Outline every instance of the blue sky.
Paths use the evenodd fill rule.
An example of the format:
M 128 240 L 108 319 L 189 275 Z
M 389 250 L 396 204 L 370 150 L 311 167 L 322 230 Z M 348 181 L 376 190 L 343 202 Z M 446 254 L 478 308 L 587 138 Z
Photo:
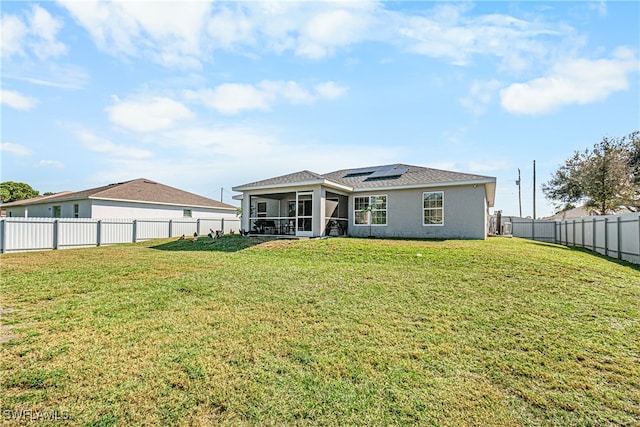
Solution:
M 231 186 L 306 169 L 322 173 L 344 168 L 403 163 L 494 176 L 498 179 L 496 207 L 508 214 L 518 214 L 517 169 L 522 171 L 523 216 L 533 214 L 533 159 L 537 162 L 537 217 L 553 213 L 553 204 L 544 199 L 540 186 L 565 159 L 608 136 L 622 136 L 640 128 L 639 2 L 269 2 L 106 2 L 100 1 L 2 2 L 1 181 L 24 181 L 41 192 L 83 189 L 143 177 L 219 200 L 222 187 L 225 201 L 233 204 Z

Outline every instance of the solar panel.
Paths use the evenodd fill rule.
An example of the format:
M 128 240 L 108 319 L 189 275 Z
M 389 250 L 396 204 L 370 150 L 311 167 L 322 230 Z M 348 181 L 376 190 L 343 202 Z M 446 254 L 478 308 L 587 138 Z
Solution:
M 379 170 L 369 175 L 367 179 L 386 178 L 400 176 L 407 172 L 409 168 L 397 168 L 393 167 L 395 168 L 389 169 Z
M 397 164 L 392 164 L 390 165 L 386 165 L 369 167 L 353 169 L 348 172 L 346 176 L 355 176 L 367 174 L 375 173 L 383 171 L 390 170 L 398 166 Z

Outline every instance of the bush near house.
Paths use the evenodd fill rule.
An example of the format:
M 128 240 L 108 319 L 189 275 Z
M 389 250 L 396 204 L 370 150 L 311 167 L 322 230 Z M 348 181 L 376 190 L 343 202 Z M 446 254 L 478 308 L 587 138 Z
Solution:
M 566 247 L 516 239 L 490 239 L 486 241 L 408 241 L 353 239 L 290 241 L 252 241 L 236 235 L 215 241 L 200 237 L 196 242 L 168 240 L 86 249 L 1 255 L 2 281 L 2 407 L 5 425 L 24 424 L 19 414 L 59 415 L 59 420 L 40 419 L 44 425 L 251 425 L 259 424 L 368 425 L 637 425 L 640 421 L 640 269 Z

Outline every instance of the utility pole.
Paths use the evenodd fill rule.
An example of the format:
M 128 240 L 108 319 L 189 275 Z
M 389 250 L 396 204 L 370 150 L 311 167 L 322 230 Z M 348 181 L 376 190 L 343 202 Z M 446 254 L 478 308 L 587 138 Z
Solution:
M 521 172 L 519 167 L 518 169 L 518 178 L 516 182 L 516 185 L 518 185 L 519 203 L 519 217 L 522 218 L 522 209 L 521 190 Z
M 533 218 L 535 221 L 536 217 L 536 162 L 534 159 L 533 164 Z
M 221 196 L 220 197 L 220 201 L 222 204 L 223 200 L 223 191 L 224 191 L 223 187 L 221 187 L 220 192 Z

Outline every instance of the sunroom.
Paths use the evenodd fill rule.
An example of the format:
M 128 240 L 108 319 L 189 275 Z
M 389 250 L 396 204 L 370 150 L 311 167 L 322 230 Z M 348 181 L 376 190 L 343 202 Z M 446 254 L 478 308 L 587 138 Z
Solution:
M 243 222 L 250 234 L 293 236 L 302 237 L 325 236 L 346 236 L 348 231 L 348 197 L 343 194 L 336 193 L 322 187 L 313 189 L 305 189 L 294 191 L 278 193 L 262 193 L 258 194 L 244 193 L 247 200 L 243 200 L 243 214 L 246 206 L 249 208 L 248 221 Z

